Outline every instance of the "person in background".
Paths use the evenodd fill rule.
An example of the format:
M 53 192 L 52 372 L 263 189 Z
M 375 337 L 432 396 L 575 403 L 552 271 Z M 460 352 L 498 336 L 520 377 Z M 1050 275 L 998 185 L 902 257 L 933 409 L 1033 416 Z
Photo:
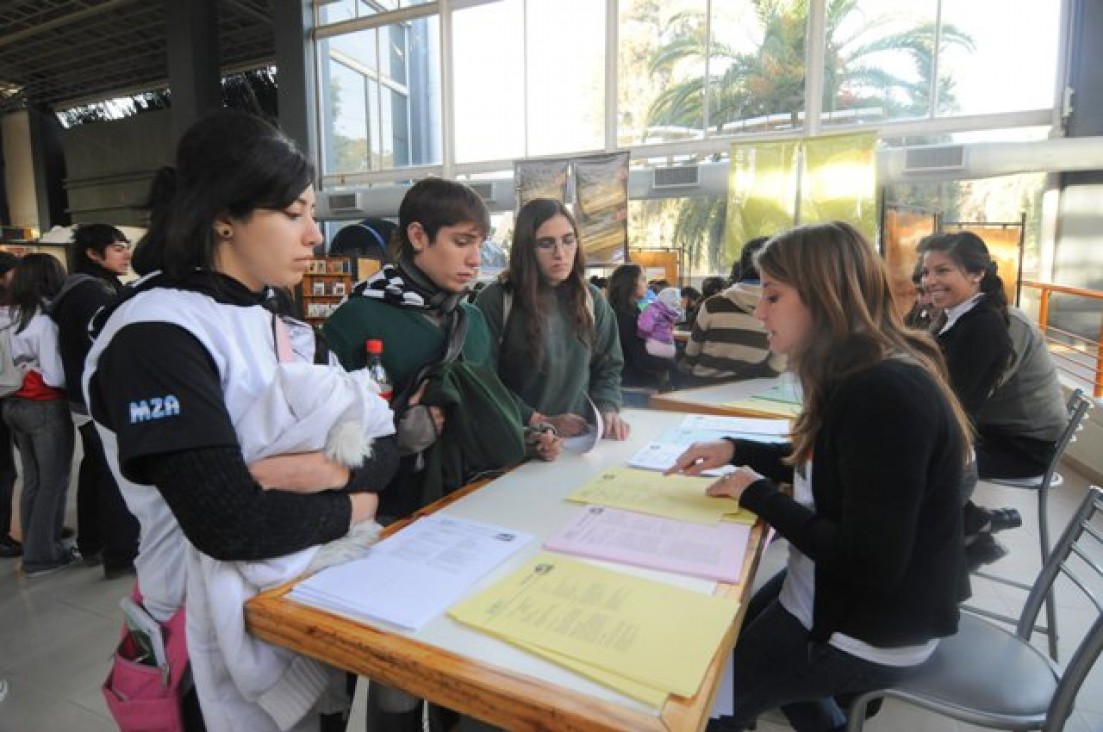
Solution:
M 645 343 L 638 330 L 638 321 L 641 314 L 637 304 L 642 294 L 648 287 L 642 268 L 638 264 L 628 263 L 617 266 L 609 278 L 609 302 L 616 319 L 619 339 L 624 361 L 622 380 L 624 386 L 652 389 L 669 389 L 676 372 L 675 364 L 672 360 L 651 355 L 645 347 Z
M 692 286 L 681 287 L 681 295 L 682 299 L 681 306 L 684 316 L 682 323 L 686 329 L 691 329 L 696 318 L 702 299 L 701 292 L 696 288 Z
M 895 685 L 930 657 L 940 639 L 957 632 L 960 601 L 969 593 L 961 525 L 960 481 L 969 449 L 968 422 L 947 383 L 939 349 L 928 335 L 906 328 L 897 314 L 884 264 L 858 230 L 841 221 L 794 228 L 771 239 L 756 258 L 764 292 L 755 313 L 770 334 L 770 350 L 785 357 L 801 383 L 803 408 L 793 424 L 791 444 L 781 445 L 734 439 L 692 444 L 669 472 L 695 474 L 730 463 L 741 467 L 708 487 L 709 495 L 733 499 L 775 528 L 790 544 L 787 568 L 761 588 L 751 601 L 733 652 L 733 718 L 710 724 L 710 730 L 743 730 L 765 711 L 779 706 L 797 732 L 826 732 L 845 728 L 848 719 L 834 698 Z
M 753 314 L 761 295 L 759 274 L 754 264 L 754 257 L 768 241 L 767 236 L 749 240 L 741 251 L 740 259 L 733 271 L 738 272 L 741 279 L 723 291 L 704 300 L 700 307 L 685 350 L 684 366 L 695 381 L 702 383 L 775 376 L 785 369 L 785 356 L 770 352 L 766 331 Z
M 132 264 L 143 278 L 93 320 L 94 341 L 85 365 L 85 401 L 99 431 L 109 465 L 127 504 L 142 525 L 140 551 L 135 563 L 144 608 L 159 622 L 166 622 L 187 603 L 187 650 L 207 730 L 309 729 L 317 725 L 326 689 L 320 675 L 307 675 L 293 653 L 282 655 L 288 665 L 268 668 L 263 677 L 231 678 L 211 621 L 215 602 L 242 602 L 237 597 L 211 596 L 205 578 L 192 571 L 197 554 L 225 563 L 273 561 L 346 536 L 352 527 L 374 518 L 378 502 L 375 492 L 390 478 L 398 459 L 393 437 L 375 438 L 370 459 L 357 469 L 331 459 L 322 451 L 288 453 L 246 463 L 242 445 L 261 439 L 255 434 L 239 434 L 237 426 L 262 394 L 268 392 L 282 367 L 310 364 L 296 352 L 284 322 L 264 306 L 268 287 L 299 284 L 322 237 L 315 219 L 311 164 L 290 139 L 264 120 L 246 113 L 221 111 L 194 122 L 178 143 L 175 165 L 159 169 L 150 188 L 150 227 L 136 248 Z M 241 684 L 264 687 L 255 695 L 243 693 Z
M 914 328 L 929 330 L 933 324 L 940 316 L 940 311 L 932 305 L 930 296 L 922 282 L 923 270 L 922 256 L 915 265 L 911 279 L 915 288 L 916 295 L 915 300 L 908 313 L 904 315 L 904 324 Z
M 138 552 L 140 524 L 127 507 L 108 465 L 97 430 L 89 417 L 81 386 L 85 359 L 91 346 L 88 326 L 97 310 L 115 301 L 123 289 L 122 277 L 128 273 L 131 258 L 130 243 L 122 232 L 112 225 L 91 223 L 78 226 L 74 232 L 70 256 L 70 274 L 49 307 L 49 313 L 57 324 L 60 350 L 65 376 L 69 406 L 79 430 L 83 451 L 77 482 L 77 546 L 87 566 L 102 562 L 105 579 L 110 579 L 134 573 L 133 561 Z
M 702 281 L 701 294 L 702 299 L 705 300 L 721 292 L 727 285 L 725 278 L 718 276 L 711 276 L 706 278 Z
M 46 305 L 61 289 L 66 274 L 59 261 L 48 254 L 27 254 L 14 267 L 9 294 L 9 314 L 14 325 L 11 340 L 13 360 L 26 371 L 22 387 L 3 402 L 3 416 L 19 448 L 23 473 L 23 486 L 20 509 L 23 543 L 22 571 L 27 578 L 42 575 L 71 566 L 80 560 L 79 552 L 63 542 L 63 524 L 74 443 L 73 428 L 65 392 L 65 375 L 58 347 L 57 327 L 46 313 Z
M 477 304 L 487 318 L 499 373 L 503 381 L 524 403 L 529 422 L 549 422 L 565 438 L 584 432 L 591 403 L 601 412 L 605 438 L 626 440 L 630 426 L 620 417 L 622 356 L 615 319 L 608 303 L 598 290 L 587 284 L 584 277 L 584 257 L 575 221 L 563 203 L 550 199 L 534 199 L 521 208 L 516 221 L 509 268 L 480 294 Z
M 664 289 L 670 287 L 670 283 L 664 278 L 657 278 L 652 280 L 648 284 L 648 288 L 652 294 L 656 296 Z
M 4 420 L 0 418 L 0 558 L 16 558 L 22 555 L 22 544 L 11 536 L 14 493 L 14 487 L 17 476 L 15 464 L 13 439 L 9 428 Z M 0 306 L 9 304 L 7 297 L 14 268 L 19 258 L 7 251 L 0 251 Z M 0 307 L 0 328 L 11 327 L 10 312 L 7 307 Z
M 594 275 L 589 278 L 589 284 L 601 291 L 603 295 L 608 296 L 608 278 Z
M 675 359 L 676 351 L 673 332 L 676 325 L 683 315 L 680 309 L 681 297 L 677 288 L 667 287 L 659 292 L 655 301 L 641 312 L 637 321 L 637 330 L 639 335 L 644 338 L 646 351 L 650 354 L 661 358 Z
M 481 246 L 490 227 L 489 214 L 480 196 L 465 184 L 437 178 L 427 178 L 416 183 L 406 193 L 399 209 L 399 225 L 390 246 L 393 263 L 354 287 L 350 297 L 324 323 L 323 330 L 331 349 L 348 370 L 362 368 L 366 363 L 365 343 L 369 339 L 383 340 L 382 362 L 394 385 L 397 438 L 402 460 L 398 474 L 381 494 L 380 514 L 382 522 L 404 517 L 463 485 L 477 471 L 502 469 L 528 455 L 554 461 L 559 452 L 560 440 L 536 422 L 526 431 L 519 403 L 497 376 L 492 355 L 496 345 L 480 309 L 467 302 L 468 290 L 474 285 L 481 260 Z M 443 355 L 453 344 L 461 351 L 456 359 L 479 371 L 486 391 L 502 399 L 498 404 L 457 404 L 448 408 L 431 402 L 429 379 Z M 374 732 L 421 732 L 424 701 L 373 681 L 368 692 L 368 729 Z M 498 444 L 497 463 L 471 464 L 473 450 L 465 450 L 466 460 L 455 473 L 441 471 L 439 455 L 457 445 L 461 449 L 473 439 L 465 414 L 480 413 L 479 431 Z M 453 727 L 458 715 L 439 706 L 429 705 L 430 729 L 436 732 Z M 529 446 L 513 457 L 507 448 L 523 433 Z
M 1027 316 L 1007 302 L 1003 282 L 983 240 L 971 232 L 931 235 L 920 242 L 922 281 L 933 306 L 942 312 L 932 327 L 945 356 L 952 386 L 975 427 L 976 470 L 980 478 L 1019 478 L 1041 475 L 1047 468 L 1068 418 L 1056 370 L 1043 337 Z M 991 536 L 996 532 L 1021 526 L 1021 516 L 1015 508 L 985 509 L 969 501 L 965 506 L 965 527 L 972 567 L 993 562 L 1006 554 L 1008 550 Z

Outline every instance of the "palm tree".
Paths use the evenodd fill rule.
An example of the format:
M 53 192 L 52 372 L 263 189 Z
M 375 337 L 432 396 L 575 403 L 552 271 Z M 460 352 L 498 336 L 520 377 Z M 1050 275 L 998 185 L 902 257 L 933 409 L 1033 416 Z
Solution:
M 669 81 L 676 66 L 705 69 L 705 54 L 709 48 L 707 79 L 704 73 L 665 85 L 650 106 L 648 120 L 651 127 L 702 129 L 705 125 L 717 132 L 799 126 L 799 113 L 804 108 L 805 54 L 808 0 L 753 0 L 760 40 L 754 51 L 742 52 L 718 39 L 706 45 L 704 16 L 698 12 L 673 15 L 665 29 L 666 42 L 654 52 L 648 69 L 653 77 Z M 886 19 L 849 23 L 860 11 L 859 0 L 828 0 L 825 10 L 824 111 L 864 110 L 883 118 L 927 115 L 930 105 L 930 81 L 933 68 L 935 29 L 933 23 L 921 23 L 902 31 L 892 31 Z M 675 225 L 673 239 L 684 248 L 691 262 L 706 254 L 711 271 L 721 270 L 726 199 L 709 198 L 699 201 L 692 199 L 682 207 Z M 972 38 L 946 23 L 939 34 L 941 50 L 955 45 L 972 50 Z M 938 93 L 941 112 L 953 107 L 953 80 L 944 76 L 939 79 Z M 912 74 L 890 72 L 884 62 L 891 56 L 899 60 L 902 53 Z M 706 92 L 708 96 L 708 121 L 705 117 Z

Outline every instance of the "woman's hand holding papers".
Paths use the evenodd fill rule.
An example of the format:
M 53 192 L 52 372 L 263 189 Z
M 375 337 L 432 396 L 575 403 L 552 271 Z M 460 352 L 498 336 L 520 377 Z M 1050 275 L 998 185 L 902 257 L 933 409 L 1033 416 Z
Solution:
M 735 445 L 727 439 L 707 442 L 696 442 L 690 445 L 677 459 L 672 467 L 664 471 L 664 475 L 681 474 L 693 476 L 698 475 L 703 471 L 717 468 L 730 464 L 734 457 Z

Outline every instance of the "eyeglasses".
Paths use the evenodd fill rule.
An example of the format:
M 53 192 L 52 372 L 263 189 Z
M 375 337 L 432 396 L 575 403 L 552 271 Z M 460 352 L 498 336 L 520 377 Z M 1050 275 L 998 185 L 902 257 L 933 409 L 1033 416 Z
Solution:
M 554 251 L 558 246 L 562 246 L 564 250 L 569 250 L 577 247 L 577 239 L 572 235 L 568 235 L 558 240 L 551 237 L 536 239 L 533 245 L 538 249 L 545 251 Z

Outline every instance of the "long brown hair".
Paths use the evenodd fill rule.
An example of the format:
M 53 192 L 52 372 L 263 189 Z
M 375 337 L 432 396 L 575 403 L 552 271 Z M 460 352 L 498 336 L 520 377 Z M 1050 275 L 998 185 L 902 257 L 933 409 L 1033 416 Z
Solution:
M 793 228 L 772 238 L 755 259 L 762 277 L 794 287 L 813 318 L 810 338 L 793 360 L 803 393 L 804 408 L 793 424 L 793 463 L 801 464 L 810 458 L 830 392 L 840 380 L 890 358 L 904 358 L 927 369 L 952 410 L 960 429 L 965 455 L 969 455 L 970 430 L 968 421 L 949 385 L 945 364 L 936 342 L 929 334 L 906 328 L 897 311 L 884 264 L 861 233 L 848 224 L 839 221 Z
M 587 347 L 592 347 L 594 339 L 594 321 L 588 301 L 583 248 L 574 217 L 562 203 L 553 199 L 540 198 L 529 201 L 521 208 L 516 219 L 508 269 L 501 277 L 502 284 L 512 289 L 514 300 L 513 307 L 525 312 L 527 344 L 536 364 L 543 365 L 542 335 L 547 324 L 547 316 L 540 305 L 541 293 L 547 289 L 537 258 L 535 244 L 536 232 L 545 222 L 558 215 L 565 217 L 570 224 L 578 243 L 571 271 L 566 280 L 556 287 L 563 289 L 569 308 L 568 318 L 573 322 L 576 337 Z

